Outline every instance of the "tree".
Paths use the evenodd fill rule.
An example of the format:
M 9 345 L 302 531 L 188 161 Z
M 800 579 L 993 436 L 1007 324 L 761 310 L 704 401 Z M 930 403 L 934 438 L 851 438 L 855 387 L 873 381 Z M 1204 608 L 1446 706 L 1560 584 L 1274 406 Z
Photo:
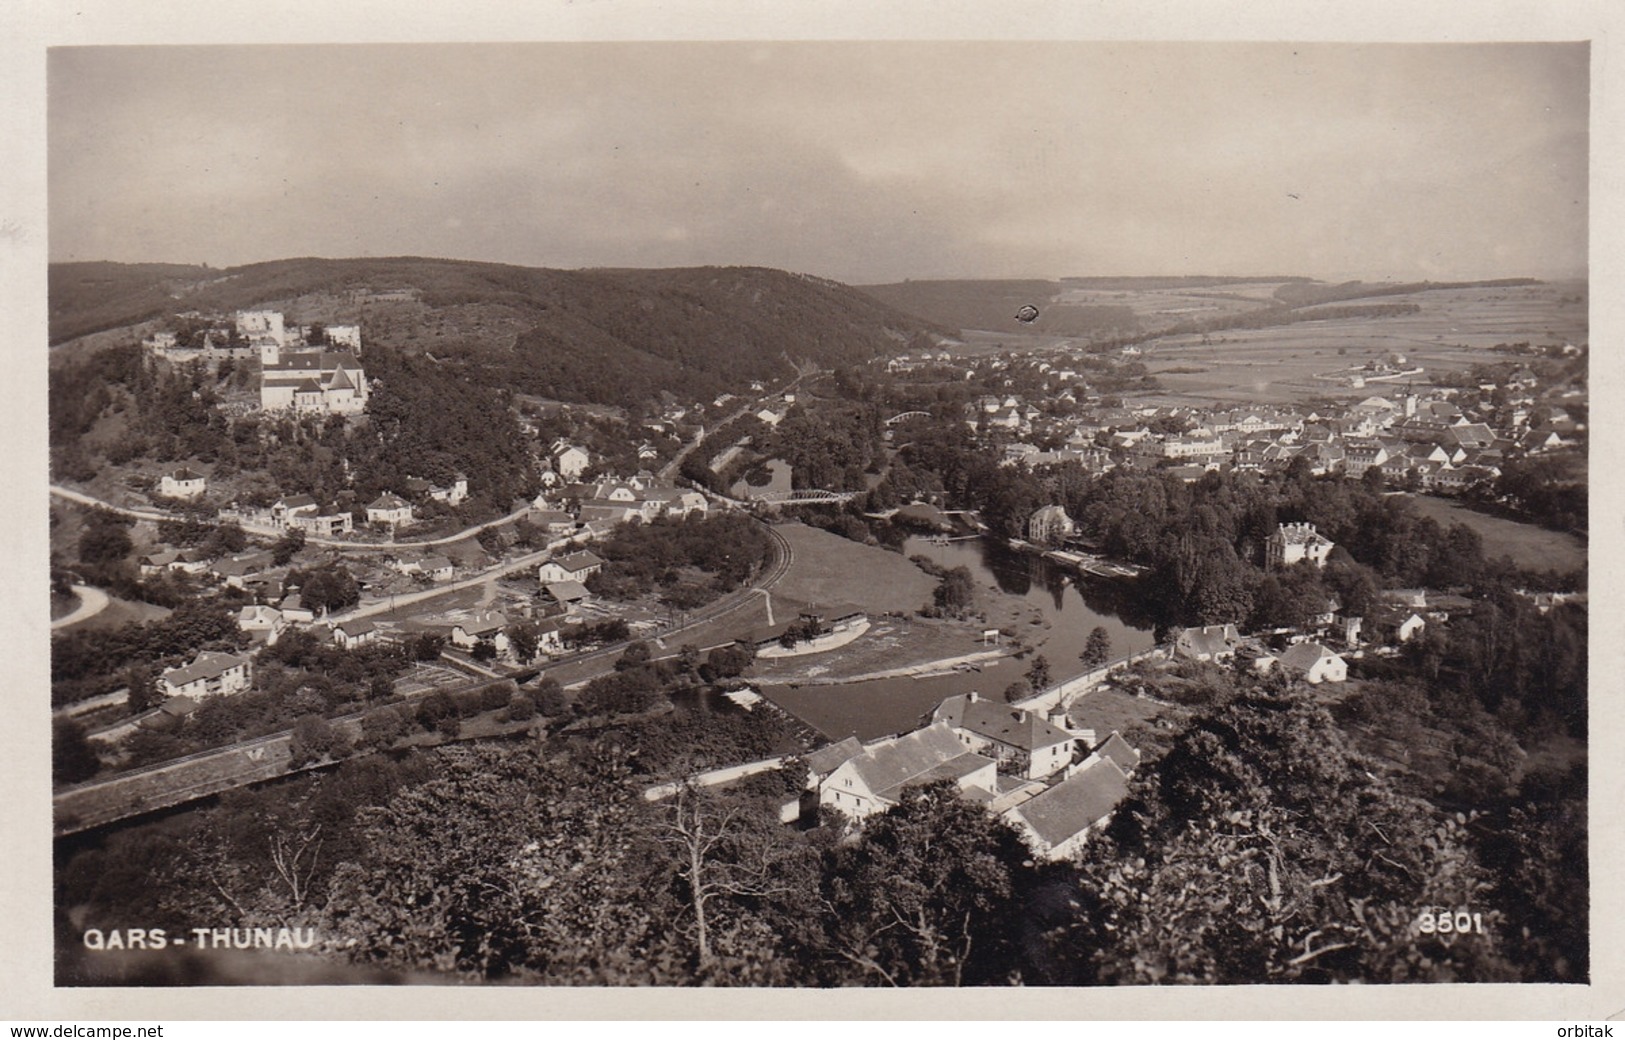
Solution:
M 652 653 L 647 643 L 641 640 L 637 640 L 630 643 L 622 654 L 616 661 L 614 666 L 617 671 L 623 671 L 640 668 L 650 661 Z
M 158 672 L 151 664 L 134 664 L 125 670 L 124 682 L 128 692 L 127 706 L 131 714 L 140 714 L 157 705 L 161 699 L 158 687 Z
M 544 676 L 537 684 L 534 700 L 541 713 L 551 718 L 557 718 L 566 715 L 570 709 L 569 699 L 559 682 L 550 676 Z
M 469 655 L 475 660 L 483 663 L 494 660 L 498 653 L 497 647 L 492 640 L 485 638 L 477 640 Z
M 934 593 L 935 604 L 942 612 L 954 616 L 961 616 L 972 609 L 975 599 L 975 584 L 973 576 L 967 567 L 962 565 L 951 568 L 944 572 Z
M 1486 980 L 1507 977 L 1494 933 L 1452 946 L 1417 931 L 1418 916 L 1425 908 L 1480 906 L 1488 882 L 1469 851 L 1464 821 L 1397 791 L 1357 753 L 1324 709 L 1300 693 L 1257 685 L 1194 721 L 1156 765 L 1137 777 L 1101 843 L 1093 845 L 1077 892 L 1087 910 L 1068 941 L 1089 950 L 1101 983 Z
M 823 948 L 833 961 L 831 982 L 895 986 L 1005 984 L 1020 973 L 1023 904 L 1035 880 L 1029 852 L 1014 831 L 962 797 L 951 781 L 905 789 L 896 808 L 867 820 L 858 841 L 832 847 L 823 870 Z
M 504 717 L 509 721 L 522 721 L 534 718 L 537 714 L 537 706 L 535 701 L 527 695 L 515 693 L 508 703 Z
M 523 664 L 532 660 L 536 655 L 540 645 L 540 634 L 538 626 L 533 622 L 526 621 L 513 624 L 507 630 L 509 642 L 514 652 L 516 660 Z
M 1034 689 L 1043 689 L 1051 684 L 1051 668 L 1046 656 L 1040 653 L 1032 661 L 1026 673 L 1026 677 Z
M 298 552 L 302 550 L 306 543 L 306 535 L 302 528 L 289 528 L 282 537 L 271 548 L 273 564 L 277 566 L 286 566 Z
M 1085 647 L 1079 656 L 1086 668 L 1093 669 L 1102 666 L 1109 660 L 1111 652 L 1111 639 L 1104 626 L 1096 626 L 1090 633 Z
M 100 514 L 94 514 L 92 521 L 82 533 L 79 542 L 79 557 L 86 565 L 101 566 L 113 564 L 123 560 L 132 550 L 133 544 L 127 530 L 115 522 L 99 521 Z
M 1033 693 L 1033 685 L 1028 679 L 1022 678 L 1014 681 L 1007 686 L 1003 692 L 1004 700 L 1008 703 L 1015 703 L 1030 697 Z
M 718 904 L 726 900 L 748 902 L 792 894 L 783 866 L 794 854 L 794 847 L 780 835 L 776 821 L 764 821 L 741 804 L 725 802 L 709 791 L 684 782 L 668 804 L 668 810 L 653 831 L 654 837 L 673 857 L 676 877 L 682 882 L 687 905 L 693 917 L 696 960 L 702 972 L 710 967 L 714 954 L 711 928 Z
M 233 522 L 217 525 L 202 542 L 202 549 L 205 554 L 215 557 L 241 552 L 247 545 L 247 537 L 240 525 Z
M 414 659 L 420 661 L 432 661 L 439 658 L 445 646 L 445 637 L 437 633 L 423 632 L 410 641 L 409 646 Z
M 349 741 L 326 719 L 318 715 L 308 714 L 295 721 L 290 742 L 290 764 L 297 768 L 308 763 L 326 758 L 341 758 L 350 751 Z
M 52 732 L 52 757 L 53 781 L 59 785 L 79 783 L 92 777 L 99 771 L 101 763 L 82 726 L 74 720 L 62 718 L 54 721 Z
M 408 732 L 411 727 L 401 711 L 393 707 L 383 707 L 367 713 L 362 719 L 363 740 L 366 745 L 374 749 L 381 750 L 390 748 Z
M 307 571 L 290 571 L 288 578 L 289 583 L 298 585 L 304 606 L 315 611 L 337 611 L 359 602 L 360 588 L 356 580 L 344 566 L 334 563 Z

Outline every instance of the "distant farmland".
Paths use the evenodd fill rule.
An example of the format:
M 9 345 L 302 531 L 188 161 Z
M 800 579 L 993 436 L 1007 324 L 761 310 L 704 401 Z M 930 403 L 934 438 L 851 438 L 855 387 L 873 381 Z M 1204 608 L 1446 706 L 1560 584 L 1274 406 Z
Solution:
M 1208 400 L 1267 403 L 1300 400 L 1307 396 L 1358 398 L 1392 391 L 1396 383 L 1370 382 L 1359 388 L 1314 378 L 1398 353 L 1425 370 L 1420 376 L 1396 382 L 1425 388 L 1437 374 L 1499 359 L 1490 349 L 1498 343 L 1579 343 L 1589 341 L 1583 285 L 1556 283 L 1546 285 L 1436 290 L 1382 298 L 1381 303 L 1416 304 L 1419 313 L 1376 317 L 1341 318 L 1256 329 L 1239 329 L 1156 339 L 1143 345 L 1144 361 L 1168 392 Z

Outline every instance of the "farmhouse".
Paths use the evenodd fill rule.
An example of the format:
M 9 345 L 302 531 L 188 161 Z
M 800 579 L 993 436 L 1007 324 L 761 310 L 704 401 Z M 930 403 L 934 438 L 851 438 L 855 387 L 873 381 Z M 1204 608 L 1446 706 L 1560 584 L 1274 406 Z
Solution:
M 263 604 L 242 607 L 237 616 L 237 626 L 257 641 L 262 641 L 267 645 L 274 645 L 287 624 L 281 612 L 275 608 Z
M 591 464 L 591 457 L 585 449 L 561 441 L 554 444 L 551 458 L 554 471 L 568 481 L 577 481 Z
M 1241 636 L 1234 624 L 1218 625 L 1186 628 L 1179 631 L 1174 642 L 1174 652 L 1177 657 L 1202 662 L 1220 662 L 1234 658 Z
M 477 615 L 468 621 L 455 625 L 451 632 L 450 639 L 453 644 L 465 650 L 472 650 L 482 640 L 488 640 L 494 645 L 499 653 L 507 653 L 509 646 L 509 641 L 505 631 L 507 620 L 505 616 L 499 613 L 490 613 Z

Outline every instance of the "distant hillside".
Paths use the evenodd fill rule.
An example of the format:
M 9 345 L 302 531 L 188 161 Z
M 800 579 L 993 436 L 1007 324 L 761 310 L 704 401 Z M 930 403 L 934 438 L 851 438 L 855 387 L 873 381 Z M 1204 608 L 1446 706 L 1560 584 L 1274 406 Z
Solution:
M 1103 339 L 1131 335 L 1142 330 L 1132 308 L 1126 306 L 1062 304 L 1056 302 L 1066 287 L 1059 281 L 1025 280 L 935 280 L 858 286 L 862 291 L 890 307 L 932 323 L 956 329 L 1001 332 L 1036 332 L 1053 335 Z M 1039 323 L 1023 325 L 1015 316 L 1027 304 L 1042 311 Z
M 225 312 L 318 297 L 330 301 L 331 317 L 361 322 L 364 340 L 463 364 L 472 376 L 510 389 L 567 400 L 629 405 L 656 398 L 664 389 L 685 398 L 703 398 L 753 379 L 771 380 L 789 373 L 789 360 L 825 366 L 861 362 L 918 338 L 947 333 L 839 283 L 762 268 L 567 271 L 424 258 L 294 259 L 225 269 L 89 264 L 52 265 L 52 343 L 185 310 Z M 387 289 L 406 302 L 373 302 Z
M 175 309 L 175 291 L 222 276 L 222 272 L 199 266 L 167 264 L 125 264 L 106 262 L 80 263 L 51 264 L 48 273 L 49 311 L 49 337 L 52 345 L 87 334 L 161 317 Z

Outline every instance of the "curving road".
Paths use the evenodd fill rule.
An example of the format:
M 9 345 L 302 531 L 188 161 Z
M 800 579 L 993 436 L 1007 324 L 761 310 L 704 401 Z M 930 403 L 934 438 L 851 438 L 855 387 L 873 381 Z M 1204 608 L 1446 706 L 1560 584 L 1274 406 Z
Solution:
M 71 613 L 51 622 L 51 628 L 55 630 L 76 624 L 98 614 L 109 605 L 110 600 L 107 594 L 101 590 L 90 586 L 75 584 L 70 587 L 81 602 Z
M 503 517 L 472 526 L 456 533 L 432 539 L 416 540 L 398 540 L 382 543 L 363 542 L 310 535 L 306 535 L 306 544 L 363 552 L 382 552 L 448 545 L 474 536 L 487 529 L 513 522 L 531 512 L 531 507 L 527 505 Z M 182 518 L 158 509 L 138 509 L 114 505 L 89 495 L 53 484 L 49 488 L 51 494 L 83 505 L 105 509 L 116 514 L 140 520 L 161 521 L 175 521 Z M 286 533 L 285 529 L 259 524 L 241 523 L 245 533 L 278 538 Z

